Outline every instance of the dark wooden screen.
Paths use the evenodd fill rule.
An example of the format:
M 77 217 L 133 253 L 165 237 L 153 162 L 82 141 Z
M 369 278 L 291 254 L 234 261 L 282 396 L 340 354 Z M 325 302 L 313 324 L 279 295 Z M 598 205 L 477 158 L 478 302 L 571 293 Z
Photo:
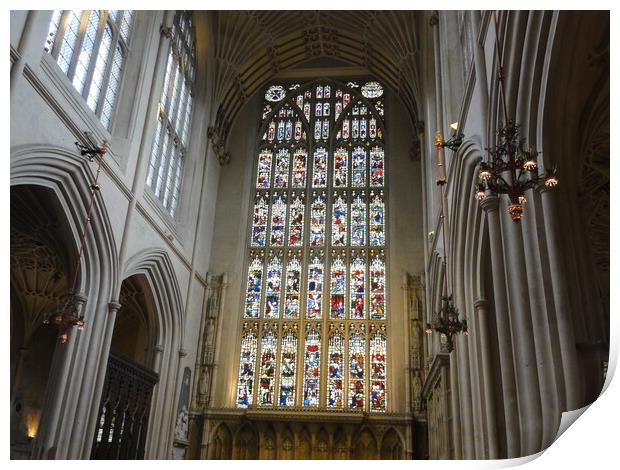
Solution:
M 97 423 L 91 455 L 91 459 L 143 459 L 144 455 L 152 393 L 154 386 L 158 380 L 158 374 L 137 363 L 125 356 L 117 353 L 111 352 L 109 357 L 104 388 L 99 409 Z

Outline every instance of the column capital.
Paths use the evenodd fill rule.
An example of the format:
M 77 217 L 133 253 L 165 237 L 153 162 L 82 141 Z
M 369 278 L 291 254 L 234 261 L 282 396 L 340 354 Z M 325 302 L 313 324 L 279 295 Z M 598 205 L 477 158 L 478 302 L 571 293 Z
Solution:
M 186 350 L 182 348 L 180 348 L 178 352 L 180 358 L 181 356 L 181 358 L 187 356 L 187 354 L 188 354 Z
M 164 349 L 163 345 L 159 344 L 157 344 L 154 348 L 154 349 L 157 353 L 161 353 L 165 350 Z
M 112 301 L 108 303 L 109 312 L 112 313 L 112 312 L 116 313 L 122 306 L 119 302 L 113 301 Z
M 476 310 L 484 309 L 488 307 L 489 303 L 488 300 L 483 298 L 480 298 L 474 301 L 474 306 Z
M 490 212 L 497 211 L 499 207 L 499 199 L 497 196 L 493 195 L 489 195 L 484 198 L 480 203 L 481 206 L 484 211 L 488 213 Z

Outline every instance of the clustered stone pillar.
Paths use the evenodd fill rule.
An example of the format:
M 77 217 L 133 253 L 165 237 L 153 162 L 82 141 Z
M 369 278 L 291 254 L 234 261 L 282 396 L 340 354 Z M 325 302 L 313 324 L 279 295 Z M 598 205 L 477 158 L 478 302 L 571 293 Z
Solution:
M 499 457 L 495 405 L 495 392 L 494 392 L 490 345 L 488 323 L 488 302 L 484 299 L 477 299 L 474 304 L 475 312 L 475 324 L 480 352 L 480 366 L 482 374 L 484 415 L 488 442 L 488 459 L 496 459 Z
M 495 302 L 495 307 L 502 388 L 502 401 L 504 406 L 507 458 L 515 458 L 520 456 L 520 436 L 517 431 L 520 427 L 517 404 L 516 387 L 511 329 L 505 280 L 505 271 L 502 240 L 499 217 L 499 197 L 489 195 L 480 203 L 486 214 L 488 224 L 493 284 L 493 295 Z

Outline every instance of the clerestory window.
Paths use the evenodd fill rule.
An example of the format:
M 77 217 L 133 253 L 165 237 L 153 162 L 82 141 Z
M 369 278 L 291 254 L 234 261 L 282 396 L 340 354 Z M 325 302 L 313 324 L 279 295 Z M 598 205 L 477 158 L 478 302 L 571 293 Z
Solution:
M 170 214 L 174 216 L 177 210 L 192 114 L 195 72 L 195 38 L 193 20 L 190 12 L 184 11 L 176 14 L 174 18 L 161 97 L 158 108 L 157 125 L 150 157 L 146 183 Z
M 122 74 L 129 49 L 134 15 L 133 10 L 55 10 L 49 25 L 48 35 L 44 47 L 54 58 L 62 70 L 85 100 L 88 106 L 99 118 L 106 128 L 110 129 L 114 112 L 117 104 Z

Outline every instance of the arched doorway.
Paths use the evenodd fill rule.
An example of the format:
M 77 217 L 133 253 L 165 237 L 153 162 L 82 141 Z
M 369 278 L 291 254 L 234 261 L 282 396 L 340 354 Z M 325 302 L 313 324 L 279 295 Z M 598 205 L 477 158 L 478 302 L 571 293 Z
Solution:
M 151 290 L 145 277 L 138 274 L 125 279 L 122 284 L 119 298 L 121 305 L 115 322 L 105 383 L 100 404 L 91 456 L 94 459 L 140 459 L 144 458 L 153 389 L 159 378 L 157 373 L 153 371 L 155 351 L 155 305 Z
M 11 438 L 11 459 L 29 458 L 38 432 L 39 424 L 43 411 L 49 375 L 57 342 L 57 329 L 42 322 L 58 309 L 67 293 L 75 251 L 74 239 L 68 229 L 68 224 L 63 208 L 54 193 L 49 189 L 32 185 L 11 186 L 10 201 L 11 218 L 10 279 L 10 304 Z

